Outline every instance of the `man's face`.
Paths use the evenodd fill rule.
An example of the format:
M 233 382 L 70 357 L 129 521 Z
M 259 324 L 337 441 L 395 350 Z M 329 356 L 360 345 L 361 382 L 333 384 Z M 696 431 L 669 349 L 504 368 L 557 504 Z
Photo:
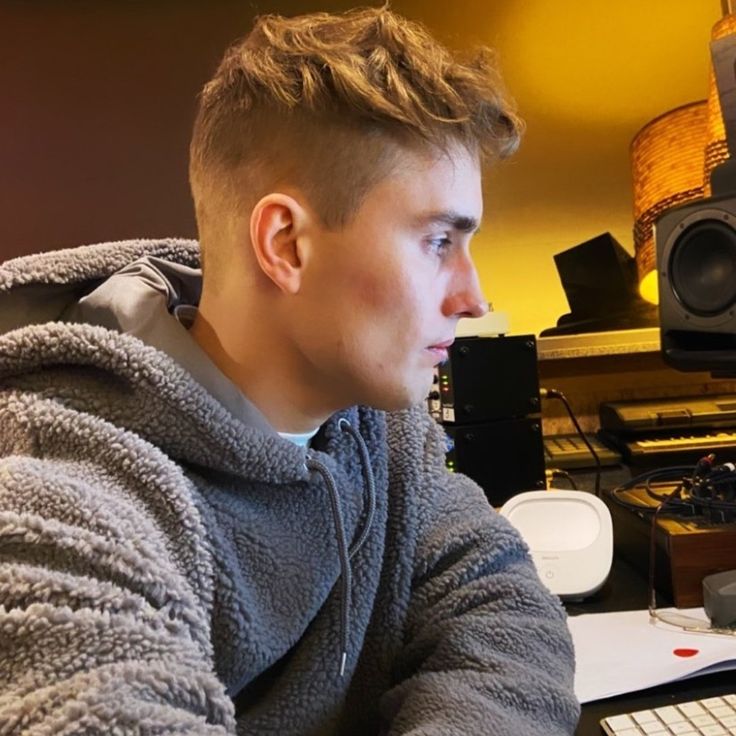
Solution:
M 456 322 L 462 317 L 484 315 L 487 307 L 469 251 L 469 243 L 482 215 L 481 179 L 478 158 L 459 148 L 453 155 L 425 156 L 405 152 L 395 172 L 372 188 L 347 227 L 333 232 L 318 226 L 312 232 L 311 259 L 296 301 L 292 336 L 304 360 L 304 378 L 314 393 L 337 407 L 359 403 L 387 410 L 407 407 L 425 398 L 431 385 L 433 367 L 447 358 L 447 350 L 454 337 Z

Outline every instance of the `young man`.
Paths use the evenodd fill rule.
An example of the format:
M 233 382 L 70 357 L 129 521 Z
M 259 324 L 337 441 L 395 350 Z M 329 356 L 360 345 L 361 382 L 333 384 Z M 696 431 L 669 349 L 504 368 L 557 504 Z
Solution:
M 519 130 L 483 57 L 464 65 L 454 60 L 420 27 L 382 9 L 295 18 L 263 17 L 245 40 L 230 50 L 204 91 L 192 141 L 191 178 L 203 256 L 202 281 L 198 244 L 176 240 L 112 243 L 16 259 L 0 268 L 0 603 L 0 721 L 3 733 L 370 734 L 474 735 L 572 734 L 578 711 L 572 691 L 573 655 L 562 608 L 540 583 L 522 541 L 467 478 L 445 472 L 443 434 L 422 408 L 434 365 L 445 359 L 458 319 L 483 315 L 486 309 L 468 247 L 482 214 L 480 163 L 514 150 Z

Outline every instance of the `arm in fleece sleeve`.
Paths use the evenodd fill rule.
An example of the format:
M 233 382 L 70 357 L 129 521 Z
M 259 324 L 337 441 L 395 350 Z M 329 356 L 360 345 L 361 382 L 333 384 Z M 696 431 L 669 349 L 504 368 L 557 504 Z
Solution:
M 390 736 L 520 736 L 573 734 L 580 713 L 573 691 L 574 654 L 563 608 L 541 583 L 522 539 L 506 520 L 493 511 L 479 487 L 465 476 L 448 473 L 444 467 L 444 439 L 441 429 L 427 416 L 426 464 L 418 493 L 415 523 L 418 527 L 411 595 L 404 639 L 405 644 L 397 664 L 398 684 L 383 696 L 382 712 L 390 724 Z
M 183 489 L 187 481 L 154 449 L 100 421 L 90 426 L 83 415 L 71 415 L 31 437 L 22 425 L 32 421 L 35 406 L 24 408 L 20 427 L 11 412 L 0 412 L 3 417 L 5 458 L 0 459 L 0 717 L 2 734 L 190 734 L 220 736 L 235 732 L 232 706 L 213 670 L 206 604 L 206 555 L 195 546 L 198 518 Z M 84 445 L 86 457 L 74 459 Z M 57 421 L 67 412 L 56 409 Z

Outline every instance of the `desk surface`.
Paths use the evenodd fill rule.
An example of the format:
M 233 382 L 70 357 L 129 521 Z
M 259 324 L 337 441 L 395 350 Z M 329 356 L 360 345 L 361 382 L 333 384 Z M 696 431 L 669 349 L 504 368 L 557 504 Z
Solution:
M 582 708 L 581 717 L 574 736 L 603 736 L 599 721 L 607 716 L 729 693 L 736 692 L 736 671 L 727 671 L 685 680 L 586 704 Z M 586 601 L 566 603 L 566 607 L 569 615 L 615 611 L 642 609 L 647 607 L 647 583 L 641 574 L 623 560 L 615 559 L 609 579 L 599 592 Z

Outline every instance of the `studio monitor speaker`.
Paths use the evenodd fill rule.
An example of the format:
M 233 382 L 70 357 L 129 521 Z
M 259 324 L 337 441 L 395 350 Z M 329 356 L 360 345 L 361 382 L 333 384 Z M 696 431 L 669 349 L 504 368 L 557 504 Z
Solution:
M 710 177 L 712 196 L 668 211 L 655 222 L 655 232 L 660 309 L 661 348 L 664 359 L 674 367 L 683 370 L 708 370 L 717 375 L 736 375 L 736 33 L 711 41 L 711 53 L 726 137 L 728 158 L 712 170 Z
M 736 195 L 709 198 L 668 211 L 656 222 L 655 229 L 660 309 L 660 326 L 663 358 L 672 366 L 681 370 L 706 370 L 725 373 L 736 372 Z

